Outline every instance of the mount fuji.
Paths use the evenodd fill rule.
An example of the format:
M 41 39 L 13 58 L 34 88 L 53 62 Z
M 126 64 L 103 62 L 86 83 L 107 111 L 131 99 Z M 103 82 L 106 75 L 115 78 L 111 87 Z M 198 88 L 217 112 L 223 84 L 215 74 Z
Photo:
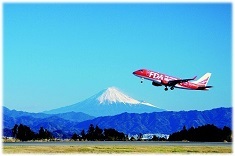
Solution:
M 100 92 L 85 100 L 72 105 L 67 106 L 47 111 L 45 111 L 42 113 L 53 114 L 71 112 L 82 112 L 92 116 L 97 116 L 95 117 L 104 116 L 111 116 L 123 113 L 125 112 L 130 113 L 146 113 L 157 112 L 166 111 L 163 109 L 161 109 L 149 103 L 136 100 L 123 93 L 118 89 L 114 87 L 110 87 L 110 88 L 104 90 Z

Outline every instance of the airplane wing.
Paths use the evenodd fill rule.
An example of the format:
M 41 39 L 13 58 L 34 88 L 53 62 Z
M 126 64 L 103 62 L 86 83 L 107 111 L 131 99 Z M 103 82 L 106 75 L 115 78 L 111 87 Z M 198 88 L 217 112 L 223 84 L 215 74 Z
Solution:
M 193 80 L 195 80 L 197 76 L 193 77 L 195 78 L 190 79 L 186 79 L 172 80 L 167 83 L 171 86 L 174 86 L 179 83 L 186 82 Z

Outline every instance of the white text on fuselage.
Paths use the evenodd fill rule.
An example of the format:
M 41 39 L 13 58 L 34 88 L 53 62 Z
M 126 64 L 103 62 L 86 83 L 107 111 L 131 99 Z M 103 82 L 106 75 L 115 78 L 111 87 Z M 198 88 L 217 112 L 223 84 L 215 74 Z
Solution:
M 158 80 L 169 80 L 167 81 L 172 80 L 178 80 L 176 78 L 163 74 L 153 72 L 149 72 L 148 76 L 151 78 Z

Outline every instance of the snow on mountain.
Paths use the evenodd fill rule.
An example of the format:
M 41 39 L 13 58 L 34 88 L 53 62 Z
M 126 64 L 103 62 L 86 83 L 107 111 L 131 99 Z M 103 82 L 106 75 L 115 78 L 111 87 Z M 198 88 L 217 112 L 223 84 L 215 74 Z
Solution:
M 102 93 L 97 99 L 98 100 L 100 104 L 108 103 L 111 104 L 116 103 L 120 102 L 118 103 L 131 104 L 141 104 L 150 106 L 155 107 L 157 107 L 149 103 L 145 102 L 141 102 L 132 98 L 127 95 L 126 95 L 120 91 L 119 90 L 119 89 L 115 87 L 111 87 L 109 88 Z M 97 95 L 98 97 L 98 94 Z
M 116 88 L 115 87 L 111 87 L 109 88 L 105 91 L 104 91 L 102 95 L 100 95 L 97 99 L 100 103 L 101 104 L 107 102 L 112 104 L 113 103 L 121 102 L 123 103 L 136 104 L 140 103 L 140 102 L 126 95 L 121 92 Z
M 118 89 L 114 87 L 111 87 L 107 89 L 100 92 L 85 100 L 72 105 L 55 109 L 48 111 L 43 112 L 45 113 L 52 114 L 70 112 L 72 111 L 77 112 L 82 112 L 92 116 L 110 116 L 115 115 L 126 112 L 131 113 L 145 113 L 164 111 L 163 109 L 160 109 L 153 105 L 149 103 L 145 102 L 141 102 L 132 98 L 127 95 L 123 93 Z

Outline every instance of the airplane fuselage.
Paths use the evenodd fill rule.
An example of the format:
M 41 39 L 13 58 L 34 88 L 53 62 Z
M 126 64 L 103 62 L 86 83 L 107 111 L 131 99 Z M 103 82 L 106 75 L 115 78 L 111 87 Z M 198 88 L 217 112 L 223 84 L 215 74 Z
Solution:
M 206 89 L 210 87 L 207 87 L 203 84 L 191 82 L 188 81 L 193 80 L 197 77 L 195 77 L 191 79 L 182 79 L 167 75 L 159 72 L 155 72 L 150 70 L 145 69 L 141 69 L 134 72 L 133 73 L 134 75 L 143 79 L 146 79 L 152 81 L 152 85 L 157 86 L 164 86 L 166 87 L 165 90 L 169 90 L 167 88 L 168 86 L 171 87 L 172 91 L 174 88 L 186 89 L 193 90 L 208 90 Z M 207 80 L 209 79 L 208 77 Z

